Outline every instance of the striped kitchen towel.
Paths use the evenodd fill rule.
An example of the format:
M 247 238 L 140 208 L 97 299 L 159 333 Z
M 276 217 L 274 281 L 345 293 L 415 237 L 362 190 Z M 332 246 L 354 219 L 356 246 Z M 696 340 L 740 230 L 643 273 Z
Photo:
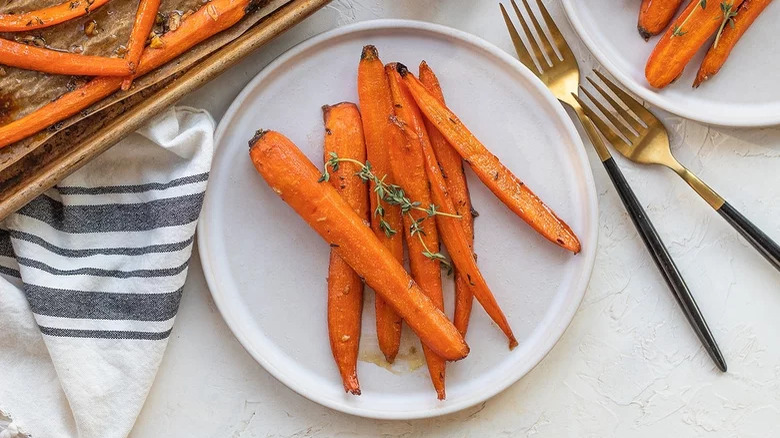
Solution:
M 171 332 L 182 292 L 212 157 L 214 122 L 206 112 L 173 107 L 1 223 L 0 228 L 0 438 L 19 436 L 98 438 L 125 437 L 130 431 L 150 389 Z

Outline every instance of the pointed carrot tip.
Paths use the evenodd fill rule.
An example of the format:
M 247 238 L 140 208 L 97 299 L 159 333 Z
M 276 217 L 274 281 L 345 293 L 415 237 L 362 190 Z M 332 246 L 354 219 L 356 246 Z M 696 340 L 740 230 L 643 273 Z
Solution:
M 513 335 L 509 340 L 509 349 L 510 351 L 517 347 L 519 345 Z
M 372 45 L 365 45 L 362 50 L 361 55 L 361 60 L 371 61 L 379 57 L 378 51 L 376 47 Z
M 407 67 L 403 64 L 399 62 L 400 63 L 395 63 L 395 67 L 397 72 L 399 73 L 401 77 L 405 77 L 409 72 Z
M 441 389 L 437 389 L 437 396 L 438 400 L 442 401 L 446 399 L 446 395 L 444 390 L 443 388 Z

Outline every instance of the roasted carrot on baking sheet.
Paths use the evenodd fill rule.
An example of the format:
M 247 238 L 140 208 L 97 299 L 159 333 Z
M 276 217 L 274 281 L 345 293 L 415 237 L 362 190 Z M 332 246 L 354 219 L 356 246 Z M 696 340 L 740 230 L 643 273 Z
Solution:
M 395 100 L 397 119 L 410 144 L 416 144 L 423 157 L 423 165 L 430 187 L 432 198 L 437 208 L 446 213 L 455 212 L 454 202 L 449 197 L 447 187 L 425 129 L 422 115 L 398 71 L 402 71 L 406 68 L 399 65 L 388 72 Z M 440 214 L 435 216 L 444 243 L 455 265 L 467 278 L 475 296 L 487 313 L 503 332 L 508 339 L 510 349 L 518 345 L 505 316 L 500 308 L 477 266 L 465 231 L 460 223 L 460 218 Z
M 391 94 L 386 75 L 376 47 L 369 45 L 363 47 L 358 69 L 358 89 L 368 160 L 377 174 L 385 177 L 388 185 L 394 182 L 390 169 L 389 150 L 406 141 L 397 128 L 391 124 L 390 118 L 394 113 Z M 377 236 L 399 262 L 403 260 L 403 248 L 402 233 L 396 233 L 401 229 L 402 223 L 399 207 L 381 200 L 376 191 L 376 185 L 371 181 L 371 226 Z M 388 362 L 393 363 L 400 347 L 402 320 L 385 301 L 381 296 L 376 296 L 375 305 L 377 338 L 380 349 Z
M 407 245 L 412 276 L 417 283 L 439 310 L 444 311 L 440 259 L 433 254 L 439 254 L 439 239 L 435 219 L 424 210 L 429 208 L 432 204 L 422 148 L 419 141 L 415 140 L 400 142 L 389 149 L 392 174 L 396 182 L 409 198 L 420 204 L 418 209 L 413 209 L 403 212 L 404 235 Z M 386 71 L 389 79 L 396 119 L 403 123 L 408 119 L 408 100 L 403 94 L 406 90 L 395 72 L 395 64 L 387 64 Z M 445 374 L 446 362 L 423 345 L 423 350 L 433 385 L 440 400 L 445 399 Z
M 147 73 L 175 58 L 200 42 L 217 33 L 230 27 L 241 19 L 252 2 L 248 0 L 213 0 L 185 19 L 177 30 L 166 33 L 161 38 L 164 47 L 144 51 L 136 73 L 139 76 Z M 73 115 L 104 98 L 120 88 L 123 78 L 119 77 L 98 77 L 31 113 L 6 125 L 0 126 L 0 148 L 23 139 Z
M 667 27 L 672 20 L 682 4 L 684 0 L 642 0 L 637 28 L 641 36 L 646 40 L 655 35 L 662 33 Z
M 139 3 L 134 23 L 128 44 L 127 51 L 125 58 L 129 63 L 133 72 L 137 69 L 147 39 L 154 26 L 160 4 L 160 0 L 141 0 Z M 132 76 L 124 80 L 122 84 L 122 90 L 128 90 L 132 83 Z
M 694 87 L 698 87 L 702 83 L 718 73 L 721 68 L 725 63 L 731 52 L 745 33 L 759 16 L 773 0 L 745 0 L 739 8 L 736 16 L 732 17 L 731 22 L 721 28 L 722 33 L 717 36 L 715 41 L 708 51 L 701 65 L 694 83 Z
M 47 27 L 67 21 L 88 14 L 109 1 L 110 0 L 68 0 L 60 4 L 28 12 L 20 12 L 12 14 L 0 14 L 0 32 L 13 32 L 28 31 Z
M 518 178 L 507 169 L 462 123 L 457 116 L 428 91 L 420 81 L 403 66 L 399 64 L 398 71 L 424 116 L 439 130 L 469 165 L 482 182 L 509 208 L 539 233 L 552 242 L 575 253 L 580 251 L 580 243 L 574 232 Z
M 327 311 L 328 328 L 331 350 L 342 378 L 345 391 L 357 395 L 361 393 L 357 376 L 358 349 L 361 332 L 361 321 L 363 301 L 363 281 L 335 251 L 331 249 L 327 282 L 328 288 Z M 330 106 L 323 106 L 323 115 L 325 128 L 324 159 L 326 163 L 332 153 L 361 162 L 365 162 L 366 156 L 363 132 L 359 110 L 355 104 L 345 102 Z M 360 170 L 359 166 L 349 162 L 345 162 L 330 174 L 330 183 L 358 216 L 367 223 L 369 218 L 369 206 L 367 185 L 354 175 Z
M 686 66 L 702 46 L 727 22 L 732 18 L 744 0 L 725 0 L 721 2 L 717 1 L 693 0 L 684 11 L 674 22 L 660 39 L 646 63 L 645 74 L 648 83 L 655 88 L 664 88 L 681 76 Z
M 454 205 L 455 211 L 461 218 L 459 222 L 463 228 L 473 252 L 474 229 L 473 224 L 473 211 L 466 178 L 464 171 L 462 158 L 430 121 L 426 119 L 425 124 L 430 142 L 441 170 L 442 176 L 445 180 L 448 194 Z M 468 328 L 473 302 L 473 294 L 465 276 L 456 267 L 454 271 L 455 287 L 454 324 L 464 338 Z M 426 89 L 444 104 L 444 97 L 438 79 L 426 62 L 422 61 L 419 67 L 419 79 Z
M 437 354 L 448 360 L 460 360 L 468 354 L 469 349 L 457 330 L 447 318 L 423 292 L 393 255 L 331 185 L 324 183 L 325 177 L 289 139 L 274 131 L 259 131 L 250 142 L 250 157 L 255 167 L 271 188 L 317 232 L 336 252 L 345 261 L 402 317 L 423 343 Z
M 119 58 L 114 58 L 84 55 L 58 51 L 50 49 L 37 47 L 0 38 L 0 64 L 52 74 L 94 76 L 125 76 L 132 73 L 130 66 L 126 60 Z

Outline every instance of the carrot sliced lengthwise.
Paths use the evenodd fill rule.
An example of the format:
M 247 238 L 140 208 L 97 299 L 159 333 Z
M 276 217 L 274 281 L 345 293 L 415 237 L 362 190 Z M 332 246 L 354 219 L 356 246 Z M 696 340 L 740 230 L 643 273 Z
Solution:
M 717 74 L 725 63 L 731 52 L 741 38 L 757 18 L 773 0 L 745 0 L 738 10 L 738 14 L 733 19 L 733 26 L 725 26 L 717 44 L 713 43 L 703 61 L 698 72 L 693 87 L 697 87 L 703 82 Z
M 444 212 L 455 212 L 455 206 L 447 191 L 447 187 L 425 129 L 422 115 L 407 87 L 402 86 L 403 82 L 399 72 L 406 68 L 399 64 L 397 68 L 388 72 L 394 92 L 398 89 L 400 99 L 396 104 L 398 121 L 409 142 L 417 144 L 423 155 L 425 170 L 430 186 L 431 194 L 434 202 Z M 469 280 L 474 295 L 491 318 L 507 337 L 510 349 L 518 345 L 505 316 L 500 308 L 476 264 L 468 239 L 459 219 L 443 216 L 436 216 L 436 221 L 441 232 L 441 236 L 454 264 Z
M 83 55 L 41 48 L 0 38 L 0 63 L 6 65 L 25 69 L 54 74 L 94 76 L 125 76 L 132 73 L 131 67 L 126 60 L 119 58 L 114 58 Z
M 649 84 L 656 88 L 664 88 L 682 75 L 685 67 L 704 44 L 720 27 L 723 21 L 723 14 L 722 5 L 730 5 L 733 11 L 741 5 L 743 0 L 735 0 L 727 2 L 693 0 L 659 41 L 648 60 L 645 71 L 646 78 Z
M 422 291 L 397 260 L 330 184 L 318 182 L 322 174 L 289 139 L 274 131 L 259 131 L 250 142 L 250 157 L 255 167 L 271 188 L 317 232 L 374 290 L 386 300 L 425 344 L 437 354 L 448 360 L 458 360 L 467 356 L 469 349 L 455 327 Z
M 444 311 L 440 261 L 425 255 L 427 253 L 439 253 L 439 238 L 434 218 L 427 218 L 427 213 L 416 210 L 411 210 L 403 215 L 404 234 L 407 244 L 411 271 L 414 279 L 439 310 Z M 420 141 L 415 139 L 415 141 L 405 141 L 390 148 L 390 159 L 392 171 L 395 181 L 404 191 L 409 198 L 420 203 L 420 208 L 429 208 L 432 203 L 430 190 L 425 168 L 425 160 Z M 409 107 L 409 99 L 404 94 L 404 87 L 397 75 L 394 64 L 388 64 L 386 68 L 397 119 L 403 123 L 408 119 Z M 445 377 L 446 361 L 434 353 L 424 345 L 423 350 L 433 385 L 440 400 L 445 399 Z M 420 231 L 413 235 L 411 230 L 415 224 Z
M 391 93 L 383 65 L 374 46 L 368 45 L 363 48 L 358 69 L 358 90 L 368 159 L 378 177 L 387 177 L 386 182 L 390 184 L 394 182 L 391 174 L 389 150 L 406 141 L 399 131 L 390 121 L 390 117 L 394 115 Z M 382 219 L 393 230 L 400 230 L 402 223 L 400 209 L 381 200 L 374 191 L 375 185 L 372 181 L 370 199 L 372 211 L 371 226 L 378 238 L 400 263 L 403 259 L 403 242 L 401 233 L 389 235 L 383 230 Z M 379 347 L 388 362 L 393 363 L 400 346 L 402 320 L 385 301 L 382 297 L 377 295 L 375 300 L 376 328 Z M 383 209 L 384 215 L 375 214 L 379 205 Z
M 88 14 L 109 1 L 109 0 L 68 0 L 60 4 L 37 10 L 12 14 L 0 14 L 0 32 L 11 32 L 28 31 L 47 27 L 67 21 Z
M 327 314 L 329 335 L 331 350 L 340 373 L 345 390 L 355 395 L 361 394 L 357 374 L 358 349 L 361 331 L 361 322 L 364 286 L 361 277 L 331 248 L 328 276 L 328 297 Z M 331 153 L 335 153 L 339 156 L 365 162 L 365 146 L 360 114 L 355 104 L 345 102 L 330 106 L 323 106 L 323 115 L 325 127 L 324 158 L 326 164 Z M 367 187 L 360 179 L 353 176 L 361 169 L 356 164 L 345 162 L 340 164 L 338 169 L 331 172 L 330 183 L 348 204 L 359 218 L 367 222 L 369 218 L 369 205 Z
M 160 0 L 141 0 L 138 7 L 137 12 L 129 41 L 127 54 L 125 58 L 130 64 L 133 71 L 137 68 L 148 37 L 154 25 L 160 4 Z M 128 90 L 132 83 L 132 76 L 124 80 L 122 84 L 122 90 Z
M 162 36 L 163 48 L 144 50 L 136 73 L 136 77 L 145 74 L 175 58 L 200 42 L 238 22 L 256 2 L 247 0 L 212 0 L 186 19 L 176 31 L 169 32 Z M 77 113 L 119 89 L 123 81 L 122 77 L 99 77 L 74 90 L 63 95 L 59 98 L 22 118 L 0 127 L 0 148 L 32 135 L 60 121 Z
M 469 247 L 473 251 L 474 230 L 473 223 L 473 212 L 466 179 L 464 171 L 462 158 L 430 121 L 426 119 L 425 124 L 430 142 L 441 170 L 442 175 L 446 181 L 447 192 L 455 207 L 455 213 L 461 216 L 460 224 L 463 228 L 469 243 Z M 455 305 L 453 323 L 464 338 L 467 331 L 473 304 L 473 294 L 465 276 L 456 268 L 454 273 L 455 283 Z M 419 79 L 426 89 L 444 104 L 444 97 L 438 79 L 426 62 L 422 61 L 419 67 Z
M 637 28 L 641 36 L 646 40 L 655 35 L 657 35 L 664 31 L 672 20 L 683 2 L 683 0 L 643 0 L 640 9 L 638 24 Z
M 575 253 L 579 252 L 581 248 L 580 242 L 574 232 L 518 178 L 507 169 L 462 123 L 457 116 L 428 91 L 421 82 L 402 65 L 398 63 L 398 71 L 421 111 L 442 134 L 469 165 L 482 182 L 510 209 L 544 237 L 562 247 Z

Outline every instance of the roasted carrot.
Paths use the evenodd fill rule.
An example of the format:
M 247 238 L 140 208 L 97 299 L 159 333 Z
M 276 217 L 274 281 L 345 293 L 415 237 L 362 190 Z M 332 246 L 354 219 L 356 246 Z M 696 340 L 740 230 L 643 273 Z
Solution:
M 361 320 L 364 288 L 362 280 L 335 251 L 331 248 L 328 278 L 328 301 L 327 312 L 329 335 L 331 350 L 340 373 L 345 390 L 355 395 L 361 394 L 357 374 L 358 349 L 361 331 Z M 366 160 L 365 144 L 360 115 L 356 104 L 345 102 L 330 106 L 323 106 L 323 113 L 325 129 L 324 158 L 326 164 L 331 153 L 362 162 Z M 369 219 L 369 205 L 367 187 L 362 181 L 354 176 L 360 169 L 356 164 L 346 162 L 331 172 L 330 183 L 348 203 L 357 216 L 367 223 Z
M 145 43 L 154 25 L 157 14 L 160 4 L 160 0 L 141 0 L 138 7 L 130 38 L 128 43 L 126 59 L 130 64 L 132 71 L 136 70 L 145 46 Z M 125 90 L 129 89 L 132 83 L 132 77 L 124 79 L 121 89 Z
M 411 210 L 403 214 L 404 236 L 407 244 L 412 277 L 439 310 L 444 311 L 440 261 L 427 255 L 439 253 L 439 239 L 435 220 L 429 217 L 425 211 Z M 390 149 L 390 161 L 393 177 L 409 198 L 420 203 L 420 208 L 427 209 L 432 204 L 430 191 L 425 168 L 425 161 L 420 141 L 401 141 Z M 388 64 L 386 68 L 397 119 L 402 123 L 408 119 L 408 101 L 404 95 L 404 86 L 397 77 L 394 64 Z M 433 385 L 440 400 L 445 399 L 445 374 L 446 362 L 423 345 L 424 353 Z
M 698 51 L 706 42 L 720 27 L 724 20 L 725 8 L 735 12 L 744 0 L 726 0 L 722 2 L 714 1 L 693 0 L 658 42 L 648 60 L 645 71 L 646 78 L 649 84 L 656 88 L 664 88 L 682 75 L 684 68 Z
M 664 31 L 672 20 L 683 2 L 683 0 L 642 0 L 637 28 L 640 34 L 645 40 Z
M 724 27 L 721 36 L 713 44 L 710 48 L 701 65 L 694 83 L 694 87 L 698 87 L 703 82 L 717 74 L 726 61 L 731 52 L 738 42 L 748 29 L 769 4 L 773 0 L 745 0 L 738 10 L 738 14 L 733 19 L 733 26 L 729 25 Z
M 374 46 L 368 45 L 363 48 L 358 69 L 358 91 L 367 151 L 367 157 L 377 175 L 386 177 L 388 183 L 393 183 L 390 166 L 389 152 L 396 144 L 405 142 L 397 128 L 391 124 L 390 118 L 394 113 L 390 91 L 383 65 Z M 372 211 L 371 220 L 372 228 L 377 236 L 399 262 L 403 260 L 403 243 L 401 234 L 386 233 L 384 229 L 400 230 L 402 222 L 399 207 L 383 202 L 374 191 L 375 186 L 372 181 L 370 198 Z M 392 363 L 398 352 L 400 344 L 402 319 L 392 309 L 381 296 L 376 296 L 375 305 L 377 338 L 380 349 L 388 362 Z M 377 214 L 377 208 L 384 211 L 384 215 Z M 382 226 L 383 219 L 387 226 Z
M 510 209 L 544 237 L 562 247 L 578 254 L 581 248 L 580 243 L 574 232 L 518 178 L 497 159 L 463 124 L 456 115 L 427 90 L 420 81 L 403 66 L 399 63 L 398 71 L 422 113 L 445 137 L 472 169 L 481 181 Z
M 467 182 L 463 168 L 463 162 L 461 157 L 438 130 L 426 119 L 425 124 L 429 139 L 444 178 L 446 182 L 447 191 L 455 207 L 455 212 L 461 216 L 460 224 L 463 228 L 469 243 L 469 248 L 473 251 L 474 230 L 473 225 L 473 211 L 469 194 Z M 473 301 L 473 294 L 466 278 L 456 268 L 454 273 L 455 285 L 455 301 L 453 323 L 464 338 L 468 328 Z M 444 104 L 444 97 L 438 79 L 426 62 L 422 61 L 419 67 L 419 79 L 426 89 Z
M 415 144 L 423 156 L 423 164 L 434 203 L 444 211 L 450 213 L 455 211 L 455 205 L 448 193 L 448 189 L 426 131 L 422 114 L 401 77 L 397 68 L 392 68 L 388 73 L 395 100 L 397 119 L 410 144 Z M 437 214 L 436 222 L 441 232 L 441 236 L 457 269 L 467 278 L 475 296 L 487 313 L 504 333 L 508 340 L 510 349 L 515 347 L 517 343 L 507 320 L 494 297 L 476 264 L 471 246 L 459 219 Z M 410 246 L 410 258 L 412 251 Z
M 125 59 L 83 55 L 37 47 L 0 38 L 0 63 L 6 65 L 25 69 L 54 74 L 94 76 L 124 76 L 132 73 L 128 63 Z
M 186 19 L 176 31 L 169 32 L 161 37 L 164 44 L 164 48 L 144 51 L 135 76 L 143 75 L 168 62 L 207 38 L 231 26 L 241 19 L 254 2 L 249 0 L 212 0 Z M 75 114 L 119 89 L 123 81 L 122 77 L 99 77 L 74 90 L 63 95 L 59 98 L 22 118 L 0 127 L 0 148 L 32 135 L 62 120 Z
M 9 32 L 28 31 L 47 27 L 73 19 L 88 14 L 109 1 L 110 0 L 68 0 L 60 4 L 34 11 L 9 14 L 0 14 L 0 32 Z
M 468 354 L 469 349 L 455 327 L 423 292 L 398 261 L 331 185 L 319 182 L 321 173 L 289 139 L 274 131 L 258 131 L 250 143 L 250 157 L 255 167 L 271 188 L 319 234 L 354 271 L 390 305 L 429 348 L 447 360 L 460 360 Z

